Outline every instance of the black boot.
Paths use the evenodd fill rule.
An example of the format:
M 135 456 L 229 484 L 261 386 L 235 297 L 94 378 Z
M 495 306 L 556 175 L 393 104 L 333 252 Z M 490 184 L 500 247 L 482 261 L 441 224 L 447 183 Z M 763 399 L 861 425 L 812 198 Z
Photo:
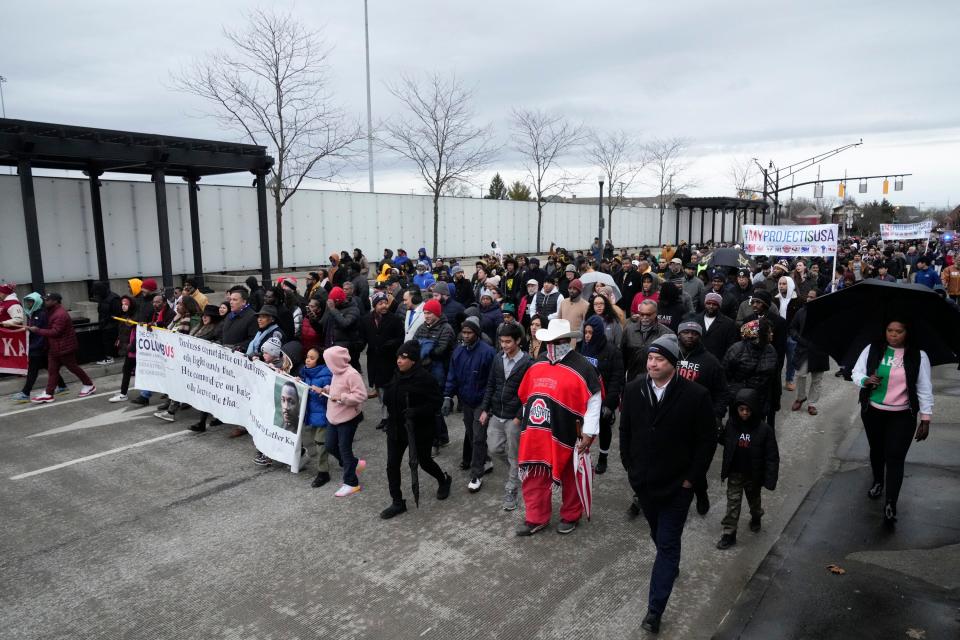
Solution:
M 314 488 L 318 488 L 323 486 L 330 481 L 331 477 L 328 472 L 319 472 L 312 482 L 311 486 Z
M 206 431 L 206 427 L 201 421 L 190 426 L 189 429 L 192 431 L 201 433 Z
M 638 496 L 634 496 L 627 510 L 627 515 L 628 519 L 633 520 L 637 518 L 641 514 L 641 509 Z
M 736 533 L 731 534 L 723 534 L 717 544 L 716 547 L 721 550 L 724 550 L 736 545 Z
M 870 488 L 867 493 L 868 498 L 874 500 L 880 498 L 883 494 L 883 490 L 884 486 L 882 482 L 874 482 Z
M 385 520 L 390 519 L 407 511 L 405 499 L 398 502 L 394 502 L 380 513 L 380 517 Z
M 641 628 L 653 634 L 658 634 L 659 632 L 661 620 L 661 615 L 648 611 L 641 624 Z
M 601 475 L 605 473 L 607 469 L 607 462 L 608 454 L 604 453 L 600 453 L 594 470 L 596 474 Z
M 760 516 L 751 517 L 749 525 L 750 530 L 755 533 L 760 531 L 762 527 L 762 521 Z
M 452 478 L 449 474 L 445 474 L 445 479 L 439 482 L 439 486 L 437 492 L 437 500 L 444 500 L 449 497 L 452 483 Z
M 387 421 L 388 420 L 384 419 L 379 422 L 379 423 L 376 428 L 378 430 L 384 431 L 387 425 Z

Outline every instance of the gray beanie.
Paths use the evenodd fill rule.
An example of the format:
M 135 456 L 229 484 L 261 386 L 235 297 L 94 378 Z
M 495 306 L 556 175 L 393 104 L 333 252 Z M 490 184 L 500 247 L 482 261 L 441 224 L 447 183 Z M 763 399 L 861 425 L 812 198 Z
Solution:
M 699 323 L 695 321 L 687 321 L 681 323 L 678 328 L 678 333 L 685 331 L 692 331 L 702 335 L 703 331 L 703 327 Z
M 461 327 L 468 327 L 472 330 L 478 335 L 482 334 L 481 333 L 480 323 L 478 318 L 474 316 L 467 316 L 464 320 Z
M 276 358 L 281 356 L 282 350 L 282 345 L 280 340 L 276 334 L 275 334 L 261 345 L 261 352 Z
M 680 357 L 679 345 L 675 334 L 669 334 L 660 337 L 651 344 L 648 348 L 648 353 L 656 353 L 667 359 L 675 367 Z

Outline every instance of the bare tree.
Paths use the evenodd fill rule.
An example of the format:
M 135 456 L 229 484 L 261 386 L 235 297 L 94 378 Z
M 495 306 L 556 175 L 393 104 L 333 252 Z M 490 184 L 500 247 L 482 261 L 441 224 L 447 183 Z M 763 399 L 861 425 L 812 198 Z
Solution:
M 540 110 L 514 109 L 512 113 L 514 133 L 513 137 L 514 147 L 524 157 L 524 165 L 529 177 L 537 206 L 538 217 L 536 251 L 540 253 L 543 210 L 550 198 L 561 195 L 583 180 L 562 169 L 558 162 L 582 143 L 584 138 L 582 126 L 569 122 L 565 117 Z
M 405 107 L 407 114 L 384 124 L 380 144 L 414 163 L 433 198 L 433 255 L 438 255 L 439 198 L 460 183 L 469 183 L 469 177 L 489 164 L 497 150 L 491 142 L 490 125 L 478 126 L 473 123 L 475 115 L 471 105 L 472 92 L 464 88 L 456 76 L 433 74 L 422 83 L 406 76 L 396 85 L 387 88 Z
M 733 158 L 730 163 L 729 168 L 729 176 L 738 198 L 755 198 L 758 192 L 762 192 L 762 177 L 756 164 L 752 158 Z
M 307 178 L 330 181 L 336 178 L 353 153 L 352 145 L 364 137 L 360 125 L 332 103 L 328 90 L 328 51 L 317 32 L 306 30 L 292 14 L 278 14 L 258 9 L 247 15 L 247 25 L 239 30 L 224 29 L 224 35 L 232 47 L 230 52 L 211 52 L 173 76 L 175 88 L 213 102 L 215 115 L 224 127 L 238 131 L 254 144 L 267 146 L 275 158 L 268 185 L 275 203 L 278 268 L 283 268 L 282 214 L 284 206 Z
M 646 164 L 644 149 L 633 136 L 622 130 L 607 133 L 591 132 L 586 152 L 592 163 L 598 167 L 604 176 L 607 189 L 607 206 L 608 212 L 607 239 L 612 241 L 612 223 L 614 211 L 622 204 L 625 192 L 629 190 Z
M 683 157 L 689 145 L 689 139 L 678 137 L 665 139 L 655 139 L 646 145 L 647 161 L 647 169 L 651 177 L 653 186 L 658 189 L 659 197 L 659 223 L 658 244 L 662 244 L 663 230 L 663 222 L 665 213 L 666 201 L 686 189 L 693 187 L 696 183 L 684 175 L 689 169 L 690 163 Z

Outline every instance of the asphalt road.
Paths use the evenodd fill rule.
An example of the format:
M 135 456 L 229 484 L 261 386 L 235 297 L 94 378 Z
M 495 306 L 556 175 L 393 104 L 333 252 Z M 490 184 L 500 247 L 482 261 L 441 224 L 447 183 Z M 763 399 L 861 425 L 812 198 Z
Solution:
M 225 425 L 199 435 L 185 430 L 197 415 L 189 410 L 173 425 L 151 417 L 153 409 L 107 403 L 119 376 L 97 378 L 98 395 L 79 401 L 63 395 L 54 403 L 36 408 L 0 400 L 0 507 L 4 525 L 0 543 L 0 638 L 449 638 L 640 638 L 653 550 L 643 518 L 630 522 L 624 514 L 630 492 L 614 446 L 610 471 L 595 481 L 594 520 L 563 538 L 550 529 L 530 539 L 516 539 L 511 532 L 523 515 L 499 510 L 506 465 L 498 459 L 480 494 L 467 494 L 467 475 L 456 468 L 463 425 L 458 414 L 450 417 L 452 444 L 441 452 L 440 465 L 455 477 L 453 494 L 445 504 L 434 500 L 435 483 L 423 474 L 421 507 L 386 523 L 377 514 L 389 502 L 384 471 L 386 442 L 370 417 L 359 429 L 355 450 L 369 462 L 360 493 L 342 500 L 332 497 L 336 485 L 311 490 L 312 473 L 293 474 L 280 465 L 262 469 L 252 464 L 254 449 L 249 438 L 228 439 Z M 829 377 L 816 419 L 800 413 L 781 412 L 778 428 L 782 460 L 780 486 L 775 493 L 764 492 L 764 531 L 750 534 L 744 517 L 738 547 L 722 553 L 715 549 L 723 513 L 718 456 L 710 473 L 713 510 L 703 519 L 692 512 L 685 532 L 682 569 L 659 636 L 665 638 L 710 638 L 815 481 L 838 464 L 832 455 L 853 427 L 849 418 L 855 391 Z

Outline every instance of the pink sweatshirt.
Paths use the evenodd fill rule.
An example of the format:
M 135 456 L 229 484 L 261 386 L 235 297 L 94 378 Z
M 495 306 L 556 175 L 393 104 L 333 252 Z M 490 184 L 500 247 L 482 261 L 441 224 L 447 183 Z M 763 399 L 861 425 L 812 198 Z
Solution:
M 360 373 L 355 370 L 350 364 L 350 356 L 348 351 L 345 347 L 334 346 L 326 349 L 323 354 L 324 361 L 333 374 L 329 390 L 330 399 L 327 404 L 326 417 L 331 425 L 343 424 L 355 418 L 361 411 L 362 404 L 367 398 L 367 390 Z

